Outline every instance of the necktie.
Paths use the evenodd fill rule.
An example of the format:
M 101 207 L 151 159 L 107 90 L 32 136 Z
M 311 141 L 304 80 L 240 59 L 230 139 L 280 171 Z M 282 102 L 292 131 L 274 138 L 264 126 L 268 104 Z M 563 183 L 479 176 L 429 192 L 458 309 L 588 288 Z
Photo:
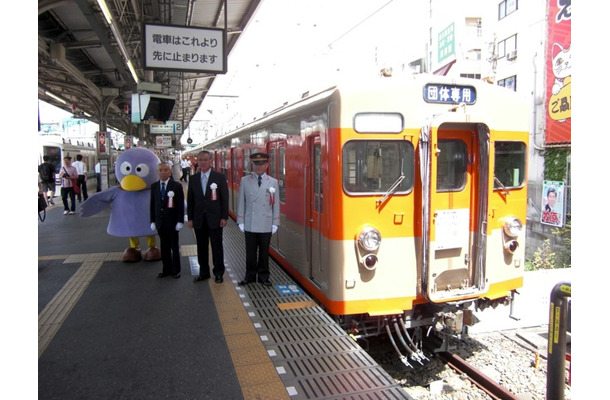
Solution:
M 258 186 L 260 187 L 262 182 L 262 178 L 259 174 L 258 179 Z
M 166 193 L 166 186 L 165 182 L 162 182 L 161 185 L 161 198 L 164 198 Z
M 207 184 L 207 175 L 203 173 L 202 172 L 201 181 L 203 193 L 204 195 L 206 194 Z

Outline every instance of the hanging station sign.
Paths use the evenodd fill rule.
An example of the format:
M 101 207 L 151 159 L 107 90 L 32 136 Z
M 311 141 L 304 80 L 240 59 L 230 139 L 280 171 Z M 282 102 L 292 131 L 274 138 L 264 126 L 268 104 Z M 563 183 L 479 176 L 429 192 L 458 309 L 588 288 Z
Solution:
M 227 69 L 226 38 L 225 30 L 221 29 L 190 27 L 170 25 L 150 24 L 144 24 L 143 52 L 144 58 L 144 69 L 157 69 L 189 72 L 226 73 Z

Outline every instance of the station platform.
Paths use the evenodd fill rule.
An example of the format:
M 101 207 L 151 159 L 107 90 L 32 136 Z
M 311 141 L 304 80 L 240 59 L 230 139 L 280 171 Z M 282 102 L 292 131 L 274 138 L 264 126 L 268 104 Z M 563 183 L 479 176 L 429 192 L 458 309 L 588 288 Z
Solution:
M 213 281 L 193 282 L 190 267 L 197 267 L 194 232 L 186 227 L 180 232 L 182 272 L 180 279 L 156 278 L 161 269 L 161 261 L 130 263 L 121 262 L 122 253 L 128 246 L 128 239 L 110 236 L 106 232 L 110 209 L 88 218 L 64 214 L 61 199 L 55 197 L 55 206 L 48 207 L 46 221 L 38 223 L 38 399 L 45 399 L 347 399 L 411 399 L 403 389 L 305 293 L 271 260 L 271 288 L 256 283 L 241 287 L 237 284 L 245 274 L 245 247 L 243 235 L 232 220 L 224 230 L 224 241 L 226 272 L 222 285 Z M 142 248 L 146 248 L 146 238 L 140 238 Z

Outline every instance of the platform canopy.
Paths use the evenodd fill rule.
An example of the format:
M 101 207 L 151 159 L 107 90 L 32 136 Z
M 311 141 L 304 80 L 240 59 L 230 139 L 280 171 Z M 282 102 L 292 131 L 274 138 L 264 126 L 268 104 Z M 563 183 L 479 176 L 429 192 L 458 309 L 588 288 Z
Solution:
M 193 69 L 178 70 L 171 63 L 169 69 L 157 68 L 145 69 L 145 26 L 180 26 L 175 40 L 184 40 L 186 31 L 190 34 L 200 28 L 225 35 L 223 53 L 227 58 L 262 0 L 39 0 L 38 6 L 38 99 L 96 122 L 104 121 L 109 127 L 130 135 L 138 136 L 138 127 L 131 122 L 129 115 L 133 93 L 160 90 L 159 94 L 175 97 L 176 101 L 170 120 L 182 121 L 184 129 L 189 125 L 215 79 L 223 71 L 213 68 L 208 71 Z M 205 57 L 206 62 L 211 60 L 200 51 L 194 57 Z M 161 28 L 152 31 L 164 33 L 168 31 Z

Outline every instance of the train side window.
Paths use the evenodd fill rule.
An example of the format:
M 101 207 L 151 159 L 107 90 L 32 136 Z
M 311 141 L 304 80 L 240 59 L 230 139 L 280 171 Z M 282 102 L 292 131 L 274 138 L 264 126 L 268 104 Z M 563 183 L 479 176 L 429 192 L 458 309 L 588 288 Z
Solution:
M 501 189 L 502 185 L 506 188 L 513 188 L 522 187 L 525 180 L 526 156 L 526 145 L 522 142 L 496 141 L 494 144 L 494 178 L 494 189 Z
M 439 140 L 438 145 L 439 152 L 437 159 L 437 192 L 460 191 L 465 187 L 467 174 L 468 156 L 466 144 L 460 140 L 450 139 L 448 140 Z
M 232 175 L 233 183 L 239 183 L 239 163 L 238 150 L 236 149 L 231 153 L 232 159 L 231 158 L 232 165 L 232 169 L 233 177 Z
M 383 141 L 377 140 L 354 140 L 346 143 L 343 148 L 342 155 L 343 185 L 346 192 L 351 193 L 384 193 L 404 174 L 404 178 L 395 192 L 404 193 L 412 189 L 414 180 L 414 151 L 412 143 L 402 140 L 398 141 L 394 140 Z
M 277 178 L 279 182 L 280 194 L 280 202 L 285 203 L 286 199 L 285 176 L 285 146 L 280 146 L 279 149 L 279 175 Z
M 277 179 L 276 170 L 276 152 L 275 148 L 271 148 L 269 152 L 269 157 L 270 155 L 269 162 L 269 175 Z
M 243 176 L 246 176 L 250 174 L 250 162 L 249 158 L 250 154 L 250 149 L 244 149 L 242 153 L 243 161 Z

